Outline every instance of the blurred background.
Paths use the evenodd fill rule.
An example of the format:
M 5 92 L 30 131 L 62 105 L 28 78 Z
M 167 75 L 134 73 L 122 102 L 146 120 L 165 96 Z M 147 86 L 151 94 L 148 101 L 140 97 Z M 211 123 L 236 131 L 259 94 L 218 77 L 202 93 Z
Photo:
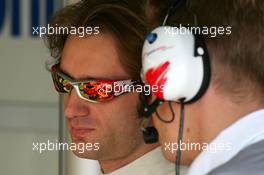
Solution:
M 96 162 L 88 160 L 80 159 L 72 155 L 70 151 L 46 151 L 41 154 L 37 151 L 33 151 L 33 142 L 43 142 L 47 143 L 48 140 L 55 142 L 62 139 L 67 140 L 67 135 L 63 128 L 64 124 L 60 119 L 59 96 L 53 89 L 52 81 L 49 73 L 45 68 L 45 62 L 49 57 L 49 53 L 44 44 L 42 38 L 32 36 L 32 27 L 41 26 L 45 26 L 48 20 L 53 13 L 67 4 L 72 3 L 77 1 L 69 0 L 0 0 L 0 93 L 0 170 L 2 175 L 48 175 L 66 174 L 71 175 L 96 175 L 100 171 Z M 61 130 L 59 131 L 59 125 Z

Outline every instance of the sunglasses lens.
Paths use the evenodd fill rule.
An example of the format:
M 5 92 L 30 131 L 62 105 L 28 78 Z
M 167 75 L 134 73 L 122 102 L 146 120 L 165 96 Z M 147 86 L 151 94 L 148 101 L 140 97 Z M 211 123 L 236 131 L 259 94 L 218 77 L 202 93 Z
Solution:
M 85 83 L 81 83 L 79 84 L 79 88 L 80 94 L 85 98 L 94 101 L 99 102 L 106 101 L 112 99 L 114 95 L 112 91 L 112 84 L 110 83 L 100 82 L 93 81 Z
M 61 93 L 69 93 L 71 91 L 72 87 L 72 85 L 65 79 L 56 72 L 54 72 L 53 74 L 52 72 L 52 77 L 54 84 L 56 90 Z
M 114 91 L 115 85 L 114 87 L 114 83 L 117 81 L 115 80 L 97 80 L 93 79 L 85 81 L 80 82 L 80 81 L 71 80 L 71 78 L 58 71 L 57 72 L 56 66 L 58 65 L 54 65 L 52 68 L 52 72 L 51 73 L 53 81 L 56 91 L 60 92 L 61 93 L 65 93 L 69 94 L 74 87 L 77 88 L 78 94 L 81 98 L 86 99 L 91 102 L 105 102 L 112 99 L 116 96 L 118 96 Z

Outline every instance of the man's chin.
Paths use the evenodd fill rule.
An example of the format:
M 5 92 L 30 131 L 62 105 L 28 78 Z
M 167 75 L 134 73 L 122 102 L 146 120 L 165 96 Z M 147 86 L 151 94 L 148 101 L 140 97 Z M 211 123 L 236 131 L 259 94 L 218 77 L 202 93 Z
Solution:
M 101 149 L 100 151 L 100 145 L 101 144 L 88 141 L 81 139 L 72 138 L 72 143 L 71 141 L 72 148 L 71 150 L 77 157 L 82 158 L 97 160 L 98 160 Z
M 72 150 L 73 154 L 80 158 L 90 159 L 93 160 L 98 160 L 98 158 L 99 160 L 98 151 L 90 151 L 76 150 Z

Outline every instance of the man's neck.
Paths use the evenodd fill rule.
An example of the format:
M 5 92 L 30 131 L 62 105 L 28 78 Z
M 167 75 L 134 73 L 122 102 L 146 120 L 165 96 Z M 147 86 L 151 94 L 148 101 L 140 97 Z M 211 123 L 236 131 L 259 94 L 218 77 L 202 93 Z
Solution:
M 99 161 L 101 168 L 101 170 L 105 173 L 110 173 L 126 165 L 142 156 L 147 153 L 151 151 L 155 148 L 158 147 L 158 143 L 154 144 L 145 144 L 140 147 L 137 149 L 132 153 L 125 157 L 117 159 L 107 160 L 101 160 Z
M 203 128 L 202 135 L 205 136 L 203 139 L 204 142 L 209 142 L 213 139 L 222 131 L 241 118 L 249 114 L 250 113 L 262 108 L 264 107 L 262 106 L 256 102 L 235 103 L 231 101 L 227 98 L 223 97 L 224 98 L 220 98 L 217 100 L 211 101 L 211 107 L 208 108 L 205 115 L 203 115 L 204 119 L 202 123 L 201 124 L 201 128 Z

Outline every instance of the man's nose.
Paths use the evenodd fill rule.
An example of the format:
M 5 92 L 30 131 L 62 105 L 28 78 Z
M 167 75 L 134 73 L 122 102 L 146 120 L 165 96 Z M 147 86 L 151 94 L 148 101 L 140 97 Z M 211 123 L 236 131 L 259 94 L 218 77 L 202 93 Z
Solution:
M 73 89 L 70 94 L 64 95 L 64 114 L 66 118 L 70 119 L 76 117 L 87 116 L 89 114 L 90 110 L 87 104 L 89 102 L 87 102 L 79 97 L 75 89 Z

